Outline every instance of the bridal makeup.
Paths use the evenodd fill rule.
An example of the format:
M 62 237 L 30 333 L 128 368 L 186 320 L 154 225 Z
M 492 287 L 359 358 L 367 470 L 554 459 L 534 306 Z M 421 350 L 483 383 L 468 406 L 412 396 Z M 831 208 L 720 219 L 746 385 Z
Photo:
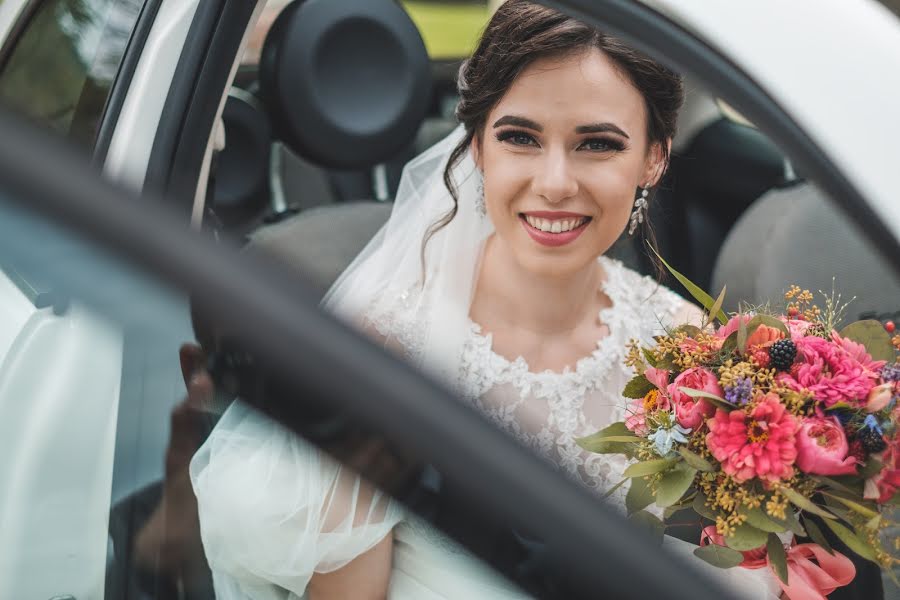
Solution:
M 568 55 L 542 58 L 528 64 L 487 116 L 483 131 L 473 144 L 473 154 L 484 175 L 485 205 L 498 241 L 493 247 L 530 274 L 556 278 L 577 276 L 607 251 L 625 230 L 633 207 L 637 188 L 651 181 L 655 166 L 649 151 L 645 102 L 640 92 L 602 51 L 593 49 Z

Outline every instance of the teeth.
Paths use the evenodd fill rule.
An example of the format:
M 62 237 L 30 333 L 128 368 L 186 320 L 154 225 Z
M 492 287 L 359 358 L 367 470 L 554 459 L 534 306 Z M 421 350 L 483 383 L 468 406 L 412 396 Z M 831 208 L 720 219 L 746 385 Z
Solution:
M 526 222 L 533 227 L 544 232 L 557 233 L 566 232 L 581 226 L 586 221 L 585 217 L 571 219 L 551 221 L 546 219 L 537 218 L 529 215 L 525 215 Z

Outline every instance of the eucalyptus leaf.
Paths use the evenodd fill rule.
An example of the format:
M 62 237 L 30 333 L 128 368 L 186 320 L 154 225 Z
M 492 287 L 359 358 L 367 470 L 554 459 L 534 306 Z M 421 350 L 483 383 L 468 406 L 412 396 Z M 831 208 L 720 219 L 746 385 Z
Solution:
M 691 486 L 698 470 L 684 463 L 679 463 L 673 468 L 663 474 L 658 484 L 656 498 L 656 504 L 660 507 L 667 507 L 678 503 Z
M 628 515 L 641 511 L 654 502 L 654 495 L 650 488 L 646 479 L 638 477 L 630 479 L 631 484 L 627 494 L 625 503 Z
M 807 533 L 800 521 L 798 514 L 792 511 L 787 511 L 785 520 L 773 519 L 773 520 L 779 523 L 784 523 L 787 528 L 797 536 L 805 537 Z
M 709 472 L 715 471 L 715 467 L 709 462 L 698 454 L 691 451 L 684 447 L 680 447 L 678 451 L 684 459 L 687 464 L 700 471 Z
M 667 469 L 673 465 L 677 460 L 673 458 L 664 458 L 660 459 L 655 459 L 636 463 L 629 466 L 624 472 L 624 476 L 630 478 L 637 477 L 641 477 L 658 473 Z
M 835 490 L 855 496 L 860 496 L 862 489 L 862 487 L 858 490 L 853 489 L 846 483 L 824 476 L 811 476 L 812 479 Z
M 790 502 L 799 508 L 806 511 L 823 517 L 832 520 L 836 518 L 833 514 L 823 508 L 819 507 L 807 498 L 789 487 L 781 487 L 780 491 Z
M 632 399 L 639 399 L 643 398 L 651 391 L 657 388 L 643 375 L 637 375 L 628 382 L 623 389 L 622 396 Z
M 736 347 L 739 352 L 743 353 L 746 351 L 747 341 L 749 334 L 747 323 L 743 315 L 741 315 L 738 322 L 738 326 L 736 343 Z
M 644 510 L 631 514 L 628 520 L 638 526 L 648 531 L 654 540 L 661 544 L 666 526 L 658 517 Z
M 612 495 L 616 490 L 626 483 L 626 482 L 630 480 L 626 478 L 621 480 L 611 488 L 604 493 L 600 498 L 605 499 Z
M 783 522 L 780 523 L 772 519 L 759 507 L 747 508 L 742 509 L 742 513 L 747 517 L 747 523 L 756 528 L 769 533 L 778 533 L 788 530 L 787 524 Z
M 766 545 L 768 558 L 779 578 L 783 583 L 788 584 L 788 578 L 787 559 L 783 544 L 775 533 L 769 533 Z
M 851 323 L 840 331 L 841 336 L 862 344 L 874 360 L 885 360 L 893 363 L 896 359 L 896 352 L 891 342 L 891 337 L 878 320 L 869 319 Z
M 649 249 L 656 255 L 666 268 L 686 289 L 703 307 L 709 311 L 714 306 L 715 302 L 711 296 L 701 288 L 692 282 L 685 276 L 676 270 L 663 259 L 652 245 Z M 724 312 L 720 309 L 717 313 L 713 315 L 723 326 L 728 320 Z
M 690 388 L 682 386 L 679 386 L 679 390 L 685 394 L 693 398 L 701 398 L 706 400 L 712 404 L 727 411 L 732 411 L 737 407 L 717 395 Z
M 824 523 L 843 543 L 855 553 L 869 561 L 876 562 L 876 558 L 874 550 L 867 542 L 863 540 L 853 531 L 842 524 L 834 520 L 825 520 Z
M 768 533 L 752 526 L 746 522 L 736 527 L 731 535 L 725 536 L 725 542 L 727 546 L 735 550 L 744 551 L 754 550 L 766 544 Z
M 701 516 L 710 520 L 715 521 L 719 515 L 714 509 L 706 505 L 707 498 L 702 493 L 698 492 L 693 501 L 692 505 L 692 509 Z
M 814 543 L 820 546 L 831 555 L 833 555 L 834 551 L 827 539 L 824 535 L 821 530 L 815 522 L 807 517 L 808 518 L 804 518 L 804 523 L 807 535 L 812 541 Z
M 675 329 L 672 333 L 685 333 L 688 337 L 692 338 L 696 338 L 702 331 L 699 327 L 689 324 L 683 324 Z
M 693 552 L 695 556 L 716 567 L 725 569 L 735 567 L 743 563 L 744 557 L 741 552 L 722 546 L 714 544 L 709 544 L 705 546 L 696 548 Z
M 626 442 L 613 441 L 608 438 L 623 437 L 632 437 L 634 433 L 627 429 L 624 422 L 616 422 L 592 435 L 576 439 L 576 443 L 582 448 L 592 453 L 605 454 L 624 454 L 629 455 L 633 454 L 633 444 Z
M 658 368 L 658 360 L 655 356 L 648 348 L 642 347 L 641 350 L 645 360 L 651 367 Z
M 858 476 L 863 479 L 868 479 L 880 473 L 883 467 L 883 463 L 873 457 L 870 456 L 862 467 L 858 471 Z

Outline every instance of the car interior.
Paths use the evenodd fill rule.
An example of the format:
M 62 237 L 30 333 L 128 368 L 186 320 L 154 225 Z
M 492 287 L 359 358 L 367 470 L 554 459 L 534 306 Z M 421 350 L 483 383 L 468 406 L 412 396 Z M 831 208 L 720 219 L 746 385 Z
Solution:
M 393 0 L 368 0 L 364 3 L 311 3 L 270 0 L 277 15 L 269 26 L 257 57 L 253 52 L 238 70 L 221 118 L 225 144 L 213 157 L 203 225 L 245 239 L 248 250 L 273 254 L 323 294 L 388 218 L 405 163 L 455 129 L 456 75 L 464 56 L 431 58 L 416 22 Z M 716 293 L 727 284 L 726 309 L 735 311 L 738 299 L 753 303 L 779 298 L 786 281 L 814 290 L 831 290 L 832 283 L 848 297 L 856 296 L 851 316 L 900 319 L 892 300 L 900 296 L 900 282 L 861 234 L 847 224 L 825 194 L 801 176 L 768 137 L 691 79 L 685 81 L 686 97 L 669 171 L 653 201 L 650 215 L 661 257 L 701 287 Z M 160 486 L 149 486 L 114 507 L 109 532 L 123 544 L 159 501 Z M 637 271 L 656 277 L 644 240 L 624 235 L 610 252 Z M 158 583 L 111 569 L 111 576 L 131 579 L 116 585 L 145 591 Z M 189 595 L 193 598 L 213 598 L 210 585 L 201 585 Z M 671 277 L 663 282 L 687 295 Z M 800 245 L 816 250 L 798 254 Z

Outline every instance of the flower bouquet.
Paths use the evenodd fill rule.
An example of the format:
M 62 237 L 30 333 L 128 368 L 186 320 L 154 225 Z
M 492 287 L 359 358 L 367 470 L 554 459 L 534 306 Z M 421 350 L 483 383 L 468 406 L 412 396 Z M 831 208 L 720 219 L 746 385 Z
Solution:
M 588 452 L 624 454 L 634 460 L 619 485 L 631 481 L 625 504 L 632 519 L 649 524 L 661 537 L 666 525 L 646 509 L 652 504 L 663 508 L 666 519 L 681 509 L 692 509 L 705 525 L 695 555 L 717 567 L 772 568 L 787 598 L 820 598 L 855 578 L 853 563 L 829 546 L 822 524 L 856 554 L 888 568 L 896 563 L 897 539 L 883 544 L 890 514 L 884 507 L 900 501 L 900 439 L 897 432 L 900 390 L 900 336 L 891 337 L 895 325 L 867 319 L 838 329 L 845 307 L 832 293 L 819 308 L 808 291 L 791 287 L 782 308 L 757 307 L 729 316 L 721 310 L 725 289 L 716 301 L 670 267 L 671 271 L 709 311 L 709 321 L 701 326 L 683 325 L 657 337 L 650 348 L 632 341 L 626 363 L 637 371 L 622 393 L 630 400 L 626 419 L 578 441 Z M 813 543 L 786 543 L 795 536 L 808 537 Z

